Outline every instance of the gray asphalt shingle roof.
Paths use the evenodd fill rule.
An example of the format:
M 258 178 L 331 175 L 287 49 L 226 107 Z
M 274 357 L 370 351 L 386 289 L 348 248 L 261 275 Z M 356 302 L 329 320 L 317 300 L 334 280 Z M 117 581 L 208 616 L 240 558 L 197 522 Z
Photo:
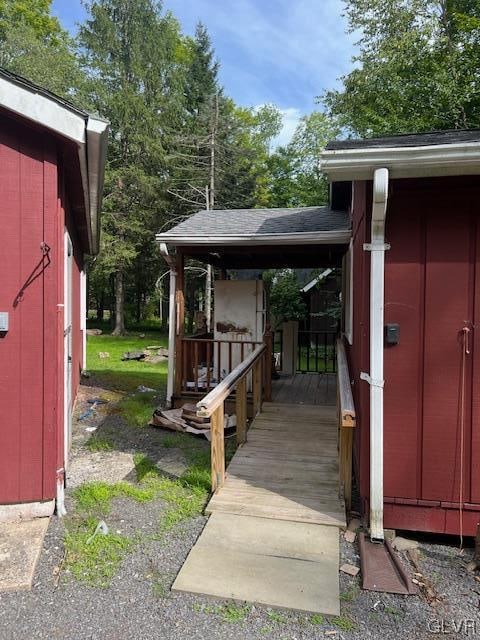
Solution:
M 328 207 L 304 207 L 300 208 L 244 209 L 229 209 L 225 210 L 199 211 L 167 232 L 158 234 L 168 240 L 168 236 L 200 237 L 205 236 L 240 236 L 306 233 L 337 231 L 347 231 L 350 227 L 349 216 L 347 212 L 332 210 Z
M 329 142 L 326 146 L 326 151 L 370 148 L 392 148 L 413 147 L 474 142 L 480 142 L 480 129 L 465 129 L 463 130 L 455 130 L 435 131 L 423 133 L 415 133 L 395 135 L 366 139 L 358 139 L 336 140 Z

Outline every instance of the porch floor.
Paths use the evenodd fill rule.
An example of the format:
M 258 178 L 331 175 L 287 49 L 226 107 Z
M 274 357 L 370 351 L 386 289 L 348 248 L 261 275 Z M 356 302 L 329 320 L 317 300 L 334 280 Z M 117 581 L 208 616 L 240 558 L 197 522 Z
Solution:
M 281 374 L 277 380 L 272 380 L 272 401 L 280 403 L 305 404 L 320 406 L 332 406 L 336 404 L 336 373 L 297 373 L 294 375 L 289 375 Z
M 337 615 L 339 610 L 338 563 L 339 556 L 338 527 L 345 526 L 345 508 L 338 495 L 337 423 L 335 406 L 264 403 L 262 412 L 254 421 L 248 433 L 248 442 L 237 450 L 228 468 L 224 486 L 211 498 L 206 510 L 211 516 L 202 534 L 190 553 L 173 586 L 174 590 L 192 592 L 274 606 Z

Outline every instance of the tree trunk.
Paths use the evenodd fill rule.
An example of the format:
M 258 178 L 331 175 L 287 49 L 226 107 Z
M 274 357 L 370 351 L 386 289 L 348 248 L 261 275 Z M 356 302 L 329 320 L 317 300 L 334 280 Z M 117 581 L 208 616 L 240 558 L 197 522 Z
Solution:
M 115 326 L 112 335 L 125 335 L 125 315 L 124 308 L 125 300 L 124 279 L 124 275 L 123 271 L 118 271 L 115 275 Z

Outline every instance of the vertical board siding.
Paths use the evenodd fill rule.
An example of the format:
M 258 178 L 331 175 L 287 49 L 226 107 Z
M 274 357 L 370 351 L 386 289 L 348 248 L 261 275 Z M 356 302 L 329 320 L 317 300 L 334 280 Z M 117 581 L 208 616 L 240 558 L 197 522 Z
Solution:
M 53 346 L 52 337 L 56 332 L 56 306 L 50 307 L 54 299 L 56 260 L 55 236 L 52 240 L 49 266 L 42 258 L 42 244 L 46 233 L 50 234 L 51 217 L 56 218 L 56 161 L 54 153 L 45 136 L 2 117 L 0 121 L 0 200 L 2 204 L 2 277 L 0 289 L 0 310 L 10 312 L 10 331 L 0 339 L 0 405 L 2 409 L 2 427 L 0 433 L 0 503 L 36 501 L 53 497 L 55 443 L 57 423 L 54 415 L 56 382 L 54 372 L 48 368 L 49 356 L 56 362 L 57 353 L 54 347 L 52 354 L 46 351 Z M 23 295 L 15 302 L 24 285 Z
M 384 427 L 384 492 L 385 496 L 417 497 L 420 486 L 420 466 L 418 442 L 418 434 L 421 429 L 421 398 L 419 392 L 422 386 L 422 364 L 420 354 L 423 349 L 423 233 L 421 217 L 401 199 L 393 197 L 388 211 L 386 229 L 386 240 L 392 244 L 385 257 L 385 323 L 398 323 L 400 327 L 400 344 L 385 348 Z
M 471 341 L 473 370 L 472 379 L 472 420 L 471 451 L 470 470 L 471 502 L 480 504 L 480 222 L 477 218 L 476 223 L 476 234 L 475 278 L 474 285 L 476 293 L 474 303 L 474 315 L 473 319 L 474 323 L 473 340 Z M 476 203 L 471 205 L 473 212 L 478 206 Z

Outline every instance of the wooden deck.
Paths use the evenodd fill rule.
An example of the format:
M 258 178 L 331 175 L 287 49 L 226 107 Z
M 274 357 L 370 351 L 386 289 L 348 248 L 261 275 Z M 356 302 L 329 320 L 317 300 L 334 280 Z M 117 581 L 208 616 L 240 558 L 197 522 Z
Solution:
M 174 590 L 192 592 L 288 608 L 332 614 L 339 614 L 338 571 L 338 527 L 346 526 L 344 503 L 338 496 L 337 420 L 335 406 L 264 403 L 262 413 L 254 420 L 245 444 L 238 449 L 228 467 L 225 483 L 212 497 L 205 512 L 212 516 L 172 586 Z
M 330 373 L 325 374 L 315 373 L 298 373 L 292 376 L 281 375 L 279 379 L 272 381 L 272 401 L 279 403 L 286 403 L 312 405 L 319 406 L 332 406 L 336 404 L 336 373 Z

